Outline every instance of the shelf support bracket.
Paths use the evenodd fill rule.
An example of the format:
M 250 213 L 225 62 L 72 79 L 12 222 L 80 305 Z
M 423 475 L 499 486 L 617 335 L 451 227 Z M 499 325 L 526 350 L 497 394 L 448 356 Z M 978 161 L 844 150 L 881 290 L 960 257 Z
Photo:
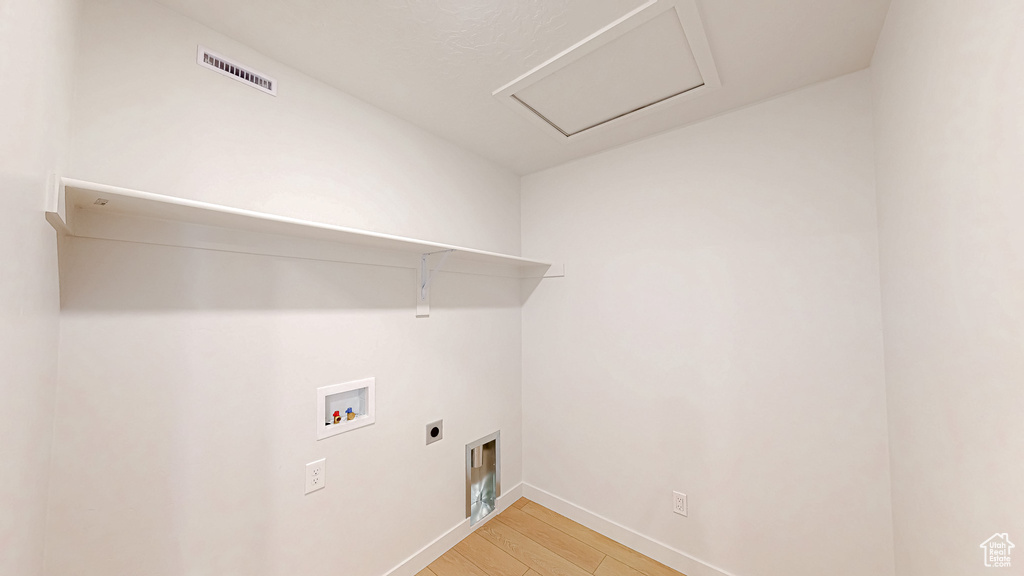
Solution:
M 422 254 L 418 277 L 417 288 L 417 305 L 416 318 L 425 318 L 429 317 L 429 297 L 433 274 L 441 268 L 450 254 L 455 250 L 449 249 L 436 252 L 426 253 Z M 441 259 L 432 271 L 429 266 L 429 257 L 436 254 L 442 254 Z

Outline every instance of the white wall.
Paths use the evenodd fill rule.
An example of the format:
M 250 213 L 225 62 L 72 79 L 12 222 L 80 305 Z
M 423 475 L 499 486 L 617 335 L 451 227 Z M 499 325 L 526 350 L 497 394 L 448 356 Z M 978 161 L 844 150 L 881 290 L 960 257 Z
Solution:
M 1013 574 L 1024 570 L 1024 460 L 1024 386 L 1020 385 L 1024 367 L 1024 193 L 1024 114 L 1020 105 L 1024 98 L 1024 4 L 1019 2 L 894 0 L 872 67 L 875 105 L 882 291 L 891 447 L 896 563 L 900 576 L 963 576 L 987 573 L 979 545 L 996 532 L 1007 532 L 1016 546 Z
M 272 60 L 150 1 L 91 0 L 83 16 L 82 58 L 78 64 L 70 174 L 77 178 L 336 224 L 510 253 L 519 251 L 519 179 L 515 174 Z M 279 87 L 276 98 L 195 64 L 197 43 L 278 79 Z
M 60 169 L 64 161 L 70 98 L 70 73 L 73 56 L 75 2 L 70 0 L 9 0 L 0 4 L 0 195 L 4 201 L 0 214 L 0 414 L 0 576 L 34 576 L 42 573 L 47 483 L 45 474 L 50 458 L 54 386 L 56 382 L 58 333 L 57 256 L 54 232 L 43 218 L 49 173 Z
M 432 291 L 431 319 L 415 319 L 415 276 L 412 270 L 75 239 L 68 245 L 49 533 L 48 574 L 336 574 L 379 576 L 464 519 L 464 444 L 501 429 L 503 486 L 512 489 L 521 479 L 521 317 L 518 280 L 441 273 Z M 82 21 L 71 172 L 76 177 L 300 217 L 503 251 L 519 251 L 518 177 L 249 50 L 185 18 L 148 2 L 90 1 Z M 316 387 L 369 376 L 377 377 L 377 424 L 317 442 L 314 421 Z M 195 65 L 197 42 L 278 78 L 280 93 L 275 99 Z M 304 463 L 327 457 L 327 488 L 304 497 Z M 424 425 L 444 417 L 445 440 L 424 447 Z
M 566 279 L 541 284 L 524 308 L 524 481 L 738 576 L 893 574 L 869 75 L 865 70 L 727 115 L 524 178 L 522 251 L 566 262 Z M 689 493 L 689 518 L 672 514 L 672 490 Z
M 503 486 L 513 488 L 521 478 L 520 312 L 517 281 L 476 276 L 440 275 L 434 285 L 430 320 L 414 318 L 414 272 L 402 269 L 317 262 L 78 239 L 71 244 L 62 321 L 61 364 L 50 515 L 49 574 L 166 574 L 240 573 L 259 575 L 333 573 L 379 576 L 464 519 L 464 445 L 497 429 L 502 430 Z M 377 377 L 376 424 L 316 442 L 314 413 L 316 387 L 373 376 Z M 327 487 L 303 496 L 304 463 L 327 457 Z M 445 419 L 445 440 L 424 446 L 425 423 Z

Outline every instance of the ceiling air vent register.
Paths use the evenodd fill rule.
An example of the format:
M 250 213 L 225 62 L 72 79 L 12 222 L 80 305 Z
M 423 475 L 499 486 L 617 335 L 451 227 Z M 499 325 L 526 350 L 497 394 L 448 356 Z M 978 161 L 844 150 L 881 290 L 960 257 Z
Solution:
M 622 121 L 674 103 L 694 98 L 719 87 L 720 83 L 697 7 L 692 0 L 651 0 L 512 82 L 494 92 L 495 96 L 553 136 L 563 141 L 574 140 Z
M 213 52 L 199 45 L 197 56 L 197 63 L 202 66 L 215 71 L 271 95 L 276 96 L 277 88 L 276 80 L 251 68 L 238 63 Z

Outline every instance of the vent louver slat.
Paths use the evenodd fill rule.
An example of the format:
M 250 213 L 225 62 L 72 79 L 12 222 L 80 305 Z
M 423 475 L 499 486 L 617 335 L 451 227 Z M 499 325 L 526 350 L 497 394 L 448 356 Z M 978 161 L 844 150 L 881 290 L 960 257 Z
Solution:
M 270 77 L 199 46 L 197 57 L 198 64 L 269 94 L 276 96 L 277 86 L 277 81 Z

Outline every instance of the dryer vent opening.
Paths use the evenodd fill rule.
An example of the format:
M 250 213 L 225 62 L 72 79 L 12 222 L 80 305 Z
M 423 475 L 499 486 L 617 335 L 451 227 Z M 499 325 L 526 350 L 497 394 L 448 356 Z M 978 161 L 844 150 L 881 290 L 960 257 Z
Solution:
M 497 499 L 500 494 L 500 431 L 466 445 L 466 515 L 469 519 L 472 526 L 494 511 Z

